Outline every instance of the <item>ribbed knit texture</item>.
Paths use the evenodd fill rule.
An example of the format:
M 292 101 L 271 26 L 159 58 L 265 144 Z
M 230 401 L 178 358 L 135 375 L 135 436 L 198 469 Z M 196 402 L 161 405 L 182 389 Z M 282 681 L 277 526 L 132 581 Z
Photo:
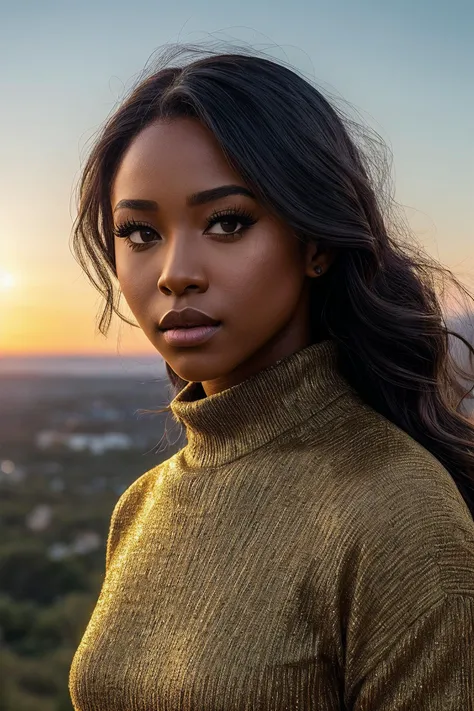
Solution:
M 433 711 L 472 711 L 474 707 L 474 523 L 450 475 L 426 450 L 359 400 L 337 371 L 335 345 L 327 342 L 303 349 L 240 384 L 207 398 L 199 384 L 189 383 L 172 403 L 173 413 L 187 428 L 188 444 L 181 451 L 137 480 L 121 497 L 113 514 L 108 542 L 106 576 L 98 602 L 73 662 L 69 681 L 76 711 Z

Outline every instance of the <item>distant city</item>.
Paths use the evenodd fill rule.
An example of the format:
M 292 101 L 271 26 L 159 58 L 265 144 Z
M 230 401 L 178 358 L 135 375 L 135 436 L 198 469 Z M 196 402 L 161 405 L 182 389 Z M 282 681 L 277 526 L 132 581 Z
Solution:
M 155 378 L 165 376 L 165 366 L 161 357 L 157 352 L 156 356 L 143 355 L 91 356 L 66 355 L 62 356 L 0 356 L 0 375 L 18 374 L 51 375 L 89 376 L 115 377 L 123 375 L 127 377 L 143 376 Z
M 122 492 L 144 472 L 154 467 L 179 448 L 182 435 L 169 414 L 157 412 L 170 402 L 170 390 L 161 359 L 138 356 L 80 357 L 0 358 L 0 710 L 12 711 L 72 711 L 67 687 L 68 671 L 74 650 L 78 645 L 99 592 L 104 572 L 105 548 L 112 510 Z

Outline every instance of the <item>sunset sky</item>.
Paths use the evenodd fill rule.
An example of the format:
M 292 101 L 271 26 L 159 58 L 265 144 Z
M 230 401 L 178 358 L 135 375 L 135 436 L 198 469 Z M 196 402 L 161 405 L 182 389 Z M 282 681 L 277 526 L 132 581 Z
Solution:
M 150 353 L 152 349 L 142 334 L 128 327 L 113 328 L 107 340 L 97 334 L 94 326 L 99 297 L 81 274 L 68 246 L 75 211 L 74 190 L 89 141 L 156 48 L 173 41 L 194 42 L 215 38 L 267 47 L 271 56 L 285 59 L 314 78 L 320 86 L 348 100 L 365 120 L 383 136 L 393 151 L 397 200 L 406 206 L 406 214 L 420 241 L 464 280 L 474 287 L 474 143 L 472 134 L 474 53 L 473 49 L 474 5 L 470 0 L 398 0 L 392 4 L 374 0 L 285 0 L 241 0 L 237 3 L 209 0 L 205 3 L 107 0 L 57 1 L 19 0 L 4 5 L 0 12 L 1 165 L 0 190 L 0 353 Z

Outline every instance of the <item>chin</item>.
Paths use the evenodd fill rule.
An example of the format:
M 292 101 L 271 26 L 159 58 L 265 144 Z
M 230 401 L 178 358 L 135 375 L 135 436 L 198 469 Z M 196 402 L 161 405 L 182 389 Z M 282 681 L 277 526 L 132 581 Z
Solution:
M 211 381 L 220 378 L 229 374 L 235 367 L 234 363 L 227 363 L 224 357 L 217 355 L 212 356 L 204 352 L 198 353 L 192 353 L 190 349 L 186 349 L 187 352 L 178 355 L 174 354 L 173 357 L 165 359 L 174 372 L 183 380 L 195 382 L 202 382 Z

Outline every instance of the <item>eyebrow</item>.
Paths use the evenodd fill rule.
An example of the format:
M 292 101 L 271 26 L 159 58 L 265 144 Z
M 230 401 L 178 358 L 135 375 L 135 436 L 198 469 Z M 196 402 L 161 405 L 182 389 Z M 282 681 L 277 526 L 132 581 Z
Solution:
M 158 205 L 155 201 L 136 199 L 124 199 L 119 201 L 115 207 L 114 212 L 120 209 L 129 208 L 127 209 L 146 211 L 158 211 Z
M 255 195 L 248 189 L 242 186 L 230 184 L 221 186 L 200 192 L 194 194 L 188 197 L 187 202 L 188 206 L 197 206 L 205 204 L 218 199 L 232 195 L 243 195 L 251 198 L 255 200 Z
M 192 207 L 196 206 L 200 206 L 219 199 L 233 195 L 243 195 L 255 200 L 255 195 L 248 189 L 242 186 L 230 184 L 221 186 L 192 194 L 187 199 L 187 204 Z M 149 200 L 131 199 L 125 199 L 118 202 L 114 209 L 114 212 L 120 209 L 127 209 L 146 211 L 157 211 L 159 207 L 157 202 Z

